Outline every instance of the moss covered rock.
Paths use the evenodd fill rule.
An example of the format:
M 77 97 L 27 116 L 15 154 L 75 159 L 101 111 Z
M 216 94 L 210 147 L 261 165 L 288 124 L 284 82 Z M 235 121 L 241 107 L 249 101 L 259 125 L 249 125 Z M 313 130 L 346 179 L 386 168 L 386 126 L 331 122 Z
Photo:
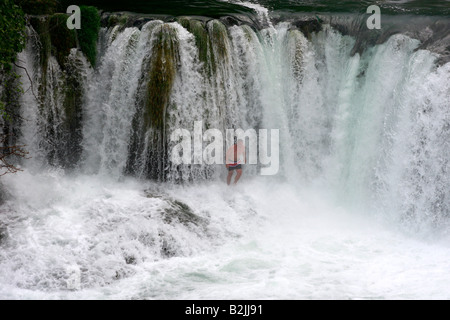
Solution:
M 208 23 L 208 30 L 210 37 L 215 49 L 214 52 L 216 56 L 216 59 L 227 59 L 228 49 L 227 42 L 229 37 L 226 26 L 218 20 L 213 20 Z
M 168 24 L 164 24 L 156 28 L 160 29 L 155 31 L 155 36 L 153 48 L 152 59 L 150 63 L 150 74 L 147 89 L 147 94 L 146 109 L 144 113 L 145 127 L 153 127 L 158 129 L 162 129 L 164 125 L 165 113 L 170 100 L 170 96 L 176 74 L 177 62 L 179 59 L 177 32 L 173 27 Z
M 208 56 L 208 52 L 210 45 L 210 41 L 208 33 L 205 27 L 204 23 L 198 20 L 187 18 L 181 18 L 177 21 L 191 33 L 195 36 L 196 44 L 199 51 L 199 58 L 201 62 L 207 63 Z
M 108 28 L 113 27 L 117 25 L 121 26 L 121 27 L 125 26 L 129 19 L 129 17 L 127 14 L 121 13 L 115 13 L 107 16 L 104 20 L 102 25 L 107 27 Z
M 97 50 L 97 45 L 98 35 L 100 27 L 100 15 L 98 11 L 95 7 L 89 6 L 80 6 L 81 14 L 81 29 L 77 30 L 78 39 L 80 48 L 84 54 L 85 54 L 92 66 L 95 66 L 96 62 Z
M 77 47 L 76 36 L 75 30 L 67 29 L 67 20 L 69 16 L 67 14 L 59 13 L 53 15 L 49 17 L 50 36 L 51 46 L 52 50 L 51 51 L 52 55 L 56 58 L 60 66 L 62 67 L 65 65 L 67 57 L 69 54 L 71 49 Z

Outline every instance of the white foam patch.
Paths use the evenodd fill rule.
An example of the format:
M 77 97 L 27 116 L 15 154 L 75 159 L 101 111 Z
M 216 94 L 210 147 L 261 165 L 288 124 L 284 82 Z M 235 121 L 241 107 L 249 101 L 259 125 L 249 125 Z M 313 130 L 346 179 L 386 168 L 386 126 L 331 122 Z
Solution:
M 350 212 L 333 204 L 317 191 L 306 191 L 273 178 L 244 176 L 239 186 L 229 188 L 223 181 L 184 186 L 162 186 L 130 179 L 122 182 L 85 176 L 71 177 L 53 173 L 34 175 L 24 172 L 7 178 L 10 192 L 16 198 L 2 206 L 1 222 L 8 227 L 8 239 L 3 242 L 0 257 L 0 298 L 12 299 L 218 299 L 446 299 L 450 297 L 450 279 L 447 274 L 450 258 L 448 245 L 437 241 L 431 242 L 410 238 L 366 212 Z M 205 227 L 165 221 L 161 213 L 168 204 L 168 199 L 176 200 L 192 209 L 193 213 L 206 221 Z M 164 240 L 174 252 L 173 256 L 161 255 Z

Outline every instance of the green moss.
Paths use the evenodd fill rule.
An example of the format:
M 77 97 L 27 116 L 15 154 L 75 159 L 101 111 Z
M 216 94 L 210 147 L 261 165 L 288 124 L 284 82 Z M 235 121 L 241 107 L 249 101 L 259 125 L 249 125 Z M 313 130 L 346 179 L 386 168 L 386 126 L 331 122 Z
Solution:
M 226 43 L 228 38 L 227 28 L 219 20 L 213 20 L 209 22 L 208 30 L 211 40 L 211 42 L 215 49 L 214 51 L 218 58 L 225 59 L 227 56 L 227 52 L 228 48 Z
M 190 19 L 187 17 L 178 17 L 177 20 L 177 22 L 185 28 L 189 30 L 190 23 Z
M 65 99 L 63 104 L 65 109 L 66 119 L 67 125 L 69 129 L 69 132 L 73 131 L 77 128 L 78 124 L 77 118 L 80 112 L 80 106 L 82 105 L 82 101 L 81 101 L 83 93 L 81 80 L 82 76 L 79 71 L 80 67 L 76 65 L 76 60 L 72 58 L 73 60 L 67 63 L 66 75 L 65 80 L 66 80 L 65 89 Z
M 43 71 L 47 69 L 48 59 L 50 57 L 52 50 L 52 42 L 50 36 L 50 22 L 47 16 L 42 18 L 31 18 L 30 23 L 33 28 L 39 36 L 39 63 Z
M 219 61 L 228 59 L 228 55 L 227 52 L 228 48 L 227 43 L 228 36 L 227 29 L 220 21 L 216 20 L 212 20 L 207 23 L 207 27 L 208 39 L 206 43 L 206 68 L 207 76 L 209 77 L 217 71 L 217 64 Z
M 45 93 L 47 75 L 47 71 L 48 61 L 52 51 L 50 31 L 50 23 L 48 17 L 42 17 L 40 18 L 31 18 L 30 23 L 39 36 L 39 45 L 40 43 L 39 52 L 39 62 L 42 71 L 38 89 L 39 91 L 39 96 L 43 96 Z
M 25 30 L 25 17 L 23 11 L 18 6 L 14 4 L 13 0 L 1 0 L 0 5 L 0 70 L 6 69 L 10 70 L 12 62 L 15 62 L 18 51 L 19 52 L 24 48 L 26 35 Z
M 66 59 L 70 52 L 70 48 L 75 48 L 77 47 L 75 30 L 67 29 L 67 20 L 69 16 L 65 14 L 60 13 L 50 16 L 49 21 L 50 30 L 51 50 L 52 54 L 57 60 L 59 64 L 63 69 L 66 62 Z
M 25 13 L 35 15 L 40 15 L 51 14 L 55 13 L 59 6 L 59 4 L 58 0 L 15 0 L 16 4 L 20 5 Z
M 110 16 L 109 16 L 107 21 L 106 23 L 106 27 L 109 28 L 114 26 L 118 24 L 119 23 L 119 19 L 117 15 L 112 15 Z
M 92 66 L 95 66 L 96 61 L 97 49 L 97 44 L 98 34 L 100 27 L 100 16 L 98 11 L 95 7 L 87 6 L 80 6 L 81 14 L 81 29 L 77 30 L 78 39 L 80 48 L 86 56 L 90 62 Z
M 199 51 L 199 60 L 204 63 L 206 74 L 209 77 L 216 72 L 216 60 L 226 57 L 226 53 L 227 47 L 225 42 L 227 37 L 228 37 L 226 28 L 220 21 L 216 20 L 210 21 L 207 26 L 199 20 L 183 17 L 178 19 L 178 22 L 190 32 L 194 35 L 196 41 L 196 45 Z M 213 50 L 214 47 L 217 50 Z
M 13 139 L 18 136 L 16 131 L 18 128 L 13 125 L 20 122 L 20 97 L 23 93 L 23 89 L 20 80 L 20 76 L 12 72 L 0 72 L 0 83 L 2 87 L 0 98 L 0 117 L 2 117 L 5 122 L 2 123 L 2 134 L 12 134 Z
M 109 16 L 107 21 L 106 23 L 106 27 L 111 28 L 109 27 L 113 27 L 117 25 L 123 26 L 128 22 L 129 16 L 125 14 L 113 14 Z
M 292 72 L 294 76 L 298 81 L 302 81 L 304 75 L 303 70 L 303 43 L 302 39 L 305 36 L 299 30 L 295 29 L 288 30 L 287 39 L 288 43 L 286 44 L 287 48 L 292 48 L 293 50 L 291 54 L 287 55 L 291 60 L 292 68 Z
M 0 117 L 10 122 L 12 113 L 8 111 L 14 104 L 11 99 L 12 95 L 8 98 L 6 96 L 13 93 L 20 93 L 22 90 L 21 83 L 18 81 L 19 77 L 12 67 L 16 61 L 17 55 L 25 46 L 26 37 L 25 26 L 25 16 L 22 10 L 11 0 L 1 0 L 0 5 L 0 83 L 2 94 L 0 97 Z
M 241 27 L 244 32 L 246 39 L 250 42 L 251 42 L 253 37 L 254 33 L 253 29 L 249 26 L 248 25 L 244 25 Z
M 144 113 L 144 121 L 147 128 L 151 126 L 159 129 L 163 128 L 166 109 L 169 103 L 172 88 L 176 73 L 176 69 L 178 57 L 178 48 L 176 31 L 170 25 L 161 25 L 155 32 L 157 37 L 153 46 L 152 60 L 150 64 L 150 76 L 147 89 L 147 96 L 146 109 Z
M 195 20 L 189 20 L 189 24 L 185 28 L 195 36 L 196 44 L 196 45 L 199 50 L 199 57 L 202 62 L 207 63 L 208 56 L 209 42 L 209 36 L 204 25 L 201 21 Z
M 78 59 L 71 55 L 66 64 L 64 92 L 64 98 L 63 105 L 65 114 L 63 128 L 66 134 L 66 140 L 67 142 L 64 154 L 59 161 L 66 167 L 71 167 L 77 163 L 80 158 L 82 150 L 81 146 L 82 136 L 82 112 L 83 96 L 82 75 L 79 71 L 83 68 Z

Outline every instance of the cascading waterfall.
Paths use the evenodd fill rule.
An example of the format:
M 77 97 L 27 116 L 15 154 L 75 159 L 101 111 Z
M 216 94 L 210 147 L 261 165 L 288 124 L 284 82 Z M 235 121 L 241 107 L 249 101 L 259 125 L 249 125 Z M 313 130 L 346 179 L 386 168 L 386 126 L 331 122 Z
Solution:
M 100 41 L 104 41 L 105 52 L 100 52 L 100 64 L 98 72 L 90 85 L 86 107 L 86 124 L 84 128 L 84 148 L 86 168 L 95 172 L 104 172 L 118 177 L 126 166 L 129 138 L 130 140 L 132 122 L 135 111 L 134 105 L 145 56 L 149 53 L 150 37 L 152 31 L 159 22 L 151 22 L 140 30 L 136 28 L 128 28 L 122 32 L 118 32 L 119 26 L 114 27 L 109 30 L 101 30 Z
M 203 25 L 199 22 L 186 21 L 190 29 L 201 28 L 198 37 L 204 37 L 204 47 L 198 49 L 195 36 L 177 23 L 149 22 L 142 29 L 128 28 L 118 33 L 118 26 L 102 31 L 100 46 L 106 52 L 99 55 L 100 69 L 91 84 L 85 111 L 87 115 L 84 130 L 84 141 L 85 167 L 88 172 L 107 172 L 117 177 L 125 172 L 159 180 L 195 180 L 217 176 L 218 170 L 205 166 L 177 168 L 173 166 L 169 169 L 170 150 L 169 139 L 171 131 L 175 128 L 184 128 L 193 131 L 195 121 L 203 121 L 203 130 L 214 128 L 221 130 L 236 128 L 258 128 L 261 122 L 261 110 L 258 103 L 262 84 L 260 72 L 254 64 L 254 59 L 262 60 L 262 48 L 254 31 L 247 26 L 234 28 L 230 40 L 226 28 L 220 21 L 212 20 Z
M 335 27 L 326 16 L 299 21 L 272 22 L 268 10 L 254 3 L 231 1 L 256 10 L 255 26 L 246 21 L 192 17 L 135 20 L 102 26 L 99 33 L 96 64 L 93 68 L 79 49 L 72 48 L 62 56 L 45 32 L 45 21 L 29 26 L 27 47 L 18 57 L 29 73 L 18 68 L 25 91 L 20 100 L 20 121 L 2 127 L 19 133 L 18 141 L 27 145 L 31 158 L 21 162 L 25 172 L 5 177 L 3 188 L 9 198 L 0 208 L 0 269 L 1 297 L 83 297 L 87 295 L 119 297 L 126 286 L 134 288 L 125 298 L 219 297 L 218 291 L 206 292 L 201 283 L 212 283 L 223 289 L 227 297 L 328 297 L 327 290 L 290 289 L 287 282 L 310 288 L 327 286 L 310 271 L 316 267 L 332 278 L 324 261 L 337 261 L 339 274 L 347 279 L 377 279 L 379 251 L 395 256 L 411 243 L 393 236 L 386 237 L 401 244 L 389 250 L 383 231 L 377 231 L 375 244 L 365 238 L 371 227 L 364 224 L 360 232 L 335 222 L 344 235 L 325 232 L 320 228 L 339 220 L 353 221 L 343 210 L 368 221 L 377 216 L 413 234 L 448 236 L 450 205 L 450 63 L 438 63 L 440 55 L 422 47 L 423 41 L 399 32 L 361 49 L 360 39 Z M 194 133 L 195 123 L 201 121 L 203 132 L 212 128 L 224 133 L 228 129 L 280 129 L 280 172 L 274 177 L 259 177 L 260 164 L 246 166 L 242 183 L 231 189 L 224 185 L 225 166 L 196 163 L 176 165 L 170 160 L 175 142 L 170 140 L 171 133 L 180 127 Z M 401 297 L 381 285 L 359 292 L 339 283 L 331 289 L 335 297 Z M 253 278 L 265 282 L 268 287 L 236 291 Z M 422 255 L 439 264 L 444 262 L 419 245 Z M 355 263 L 357 278 L 351 278 L 345 269 L 349 262 Z M 449 283 L 448 279 L 436 276 L 435 283 Z M 435 250 L 447 258 L 446 247 Z M 238 289 L 227 287 L 228 276 Z M 102 291 L 107 286 L 115 286 L 109 294 Z M 412 295 L 420 298 L 434 290 Z M 202 149 L 210 143 L 200 140 Z M 435 271 L 440 267 L 425 265 Z M 392 278 L 399 271 L 393 267 Z M 189 279 L 199 284 L 190 286 Z
M 22 106 L 20 116 L 22 120 L 19 124 L 22 135 L 17 138 L 19 143 L 29 146 L 30 160 L 26 163 L 29 167 L 37 170 L 48 165 L 56 167 L 71 168 L 76 167 L 81 155 L 81 126 L 82 112 L 80 107 L 84 102 L 84 88 L 90 73 L 87 60 L 81 52 L 75 48 L 71 49 L 65 60 L 59 62 L 55 56 L 50 55 L 50 49 L 38 40 L 39 34 L 30 26 L 27 30 L 29 40 L 26 49 L 17 57 L 26 69 L 18 69 L 25 91 L 20 100 Z M 48 32 L 44 31 L 44 36 L 48 36 Z
M 348 71 L 354 76 L 345 85 L 354 90 L 345 90 L 341 92 L 350 94 L 338 108 L 346 108 L 337 113 L 337 121 L 333 134 L 335 151 L 329 164 L 338 174 L 338 186 L 341 190 L 341 195 L 351 201 L 367 202 L 375 201 L 377 209 L 398 206 L 396 210 L 389 209 L 400 214 L 400 219 L 409 219 L 413 216 L 424 214 L 419 220 L 431 218 L 430 222 L 436 219 L 440 222 L 446 219 L 448 208 L 448 194 L 441 183 L 442 179 L 448 181 L 446 156 L 445 139 L 448 131 L 443 124 L 438 129 L 439 134 L 430 134 L 429 129 L 424 130 L 421 114 L 431 107 L 429 116 L 433 116 L 436 124 L 444 122 L 448 119 L 446 108 L 448 104 L 448 64 L 436 69 L 434 63 L 436 56 L 424 50 L 415 51 L 418 45 L 417 41 L 401 35 L 391 37 L 386 43 L 368 52 L 361 57 L 354 57 L 348 63 Z M 422 188 L 430 188 L 434 189 L 426 197 L 434 199 L 426 206 L 436 206 L 435 210 L 415 207 L 424 203 L 418 199 L 424 194 Z M 418 162 L 424 163 L 437 161 L 436 166 L 426 174 L 416 167 Z M 430 84 L 428 78 L 435 79 L 438 78 L 440 89 L 431 93 L 430 86 L 436 87 L 436 83 Z M 422 156 L 432 147 L 434 155 Z M 361 78 L 361 72 L 364 72 L 364 79 L 354 82 L 357 71 L 356 79 Z M 433 171 L 438 170 L 439 174 Z

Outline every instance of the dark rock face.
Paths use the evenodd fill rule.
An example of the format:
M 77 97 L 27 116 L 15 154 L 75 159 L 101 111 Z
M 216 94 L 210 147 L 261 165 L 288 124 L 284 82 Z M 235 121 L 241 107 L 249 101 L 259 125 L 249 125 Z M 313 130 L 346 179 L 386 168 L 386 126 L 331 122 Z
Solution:
M 1 245 L 6 241 L 7 237 L 7 227 L 1 223 L 0 224 L 0 245 Z
M 166 223 L 170 223 L 177 222 L 182 224 L 186 226 L 193 225 L 202 227 L 206 225 L 206 220 L 203 218 L 195 214 L 189 206 L 182 202 L 177 200 L 169 200 L 168 202 L 169 206 L 165 210 L 163 214 L 163 219 Z
M 312 33 L 321 31 L 322 27 L 321 22 L 317 19 L 310 19 L 308 20 L 299 20 L 294 22 L 293 25 L 301 31 L 305 36 L 309 38 L 310 37 Z
M 163 223 L 173 226 L 180 225 L 194 234 L 202 237 L 209 234 L 207 228 L 209 223 L 208 219 L 200 216 L 195 213 L 194 210 L 185 203 L 179 200 L 171 198 L 170 196 L 157 190 L 149 190 L 151 189 L 145 191 L 147 198 L 157 198 L 162 200 L 166 203 L 159 212 L 159 217 Z M 166 230 L 162 230 L 165 228 L 159 228 L 157 239 L 151 236 L 145 241 L 150 243 L 150 246 L 154 246 L 157 241 L 159 244 L 161 258 L 169 258 L 181 255 L 179 251 L 180 243 Z M 128 257 L 127 264 L 133 264 L 136 262 Z

